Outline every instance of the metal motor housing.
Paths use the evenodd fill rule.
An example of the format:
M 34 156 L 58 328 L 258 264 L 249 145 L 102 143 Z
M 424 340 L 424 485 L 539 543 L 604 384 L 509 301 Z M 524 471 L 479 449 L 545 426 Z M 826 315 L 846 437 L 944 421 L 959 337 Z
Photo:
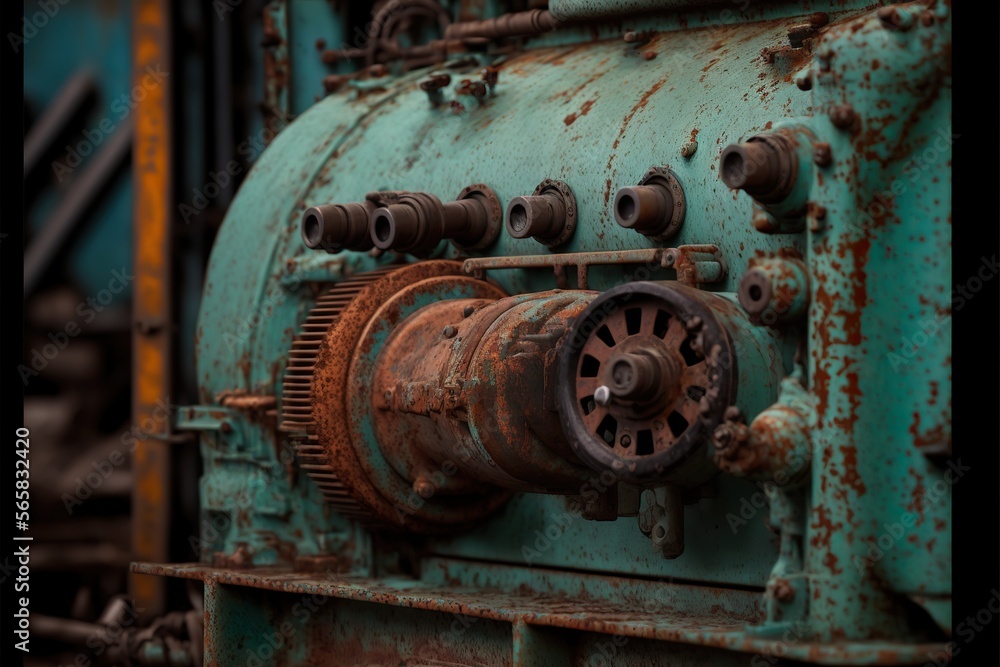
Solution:
M 239 191 L 212 252 L 198 332 L 203 513 L 208 520 L 233 517 L 202 553 L 202 562 L 175 572 L 267 590 L 276 619 L 289 617 L 292 577 L 356 613 L 358 600 L 386 602 L 370 613 L 412 635 L 427 628 L 395 607 L 472 615 L 481 622 L 440 653 L 455 662 L 490 662 L 475 647 L 490 646 L 500 665 L 544 643 L 550 628 L 588 646 L 617 631 L 630 639 L 621 664 L 640 664 L 646 652 L 741 664 L 780 645 L 773 639 L 790 628 L 802 628 L 793 644 L 779 643 L 788 659 L 835 664 L 870 659 L 874 650 L 887 664 L 920 663 L 950 624 L 950 502 L 927 502 L 924 490 L 944 484 L 951 444 L 950 327 L 943 325 L 916 350 L 900 343 L 913 337 L 913 322 L 937 320 L 950 306 L 950 183 L 945 168 L 922 172 L 916 185 L 883 197 L 906 177 L 909 156 L 933 145 L 937 129 L 950 127 L 950 5 L 936 1 L 867 10 L 863 3 L 821 3 L 822 17 L 779 2 L 721 21 L 692 3 L 643 4 L 645 16 L 619 2 L 553 2 L 549 14 L 485 21 L 451 29 L 454 39 L 474 41 L 439 67 L 358 81 L 323 99 L 280 132 Z M 621 350 L 619 387 L 602 380 L 590 395 L 568 391 L 584 361 L 569 346 L 597 310 L 632 294 L 663 306 L 689 333 L 699 329 L 701 355 L 730 352 L 700 386 L 709 406 L 671 434 L 677 446 L 640 456 L 613 433 L 624 454 L 582 432 L 575 416 L 581 401 L 607 387 L 609 404 L 632 411 L 629 424 L 653 423 L 686 384 L 662 381 L 673 376 L 677 359 L 647 345 Z M 909 512 L 919 516 L 888 556 L 869 554 L 882 526 Z M 529 32 L 524 50 L 494 51 L 475 41 Z M 497 200 L 448 207 L 473 185 L 486 185 Z M 375 212 L 403 233 L 363 235 Z M 318 635 L 334 625 L 333 615 L 306 624 Z M 303 216 L 319 208 L 303 246 Z M 563 595 L 571 611 L 543 601 Z

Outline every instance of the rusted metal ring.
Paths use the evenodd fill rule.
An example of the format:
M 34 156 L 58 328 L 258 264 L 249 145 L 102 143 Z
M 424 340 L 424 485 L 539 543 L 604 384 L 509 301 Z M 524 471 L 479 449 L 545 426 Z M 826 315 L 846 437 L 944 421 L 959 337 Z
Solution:
M 556 193 L 562 198 L 566 212 L 564 225 L 559 235 L 551 239 L 543 238 L 538 238 L 539 241 L 551 249 L 564 245 L 572 236 L 575 230 L 577 221 L 577 207 L 575 197 L 569 185 L 563 181 L 551 179 L 545 179 L 534 191 L 533 196 L 539 196 L 551 192 Z
M 412 287 L 422 284 L 432 294 L 448 299 L 440 285 L 459 285 L 460 298 L 500 298 L 505 294 L 491 283 L 465 276 L 460 262 L 435 260 L 401 266 L 375 276 L 353 293 L 348 303 L 339 307 L 313 349 L 312 364 L 307 359 L 299 363 L 311 376 L 307 386 L 309 411 L 306 417 L 312 430 L 309 451 L 312 461 L 303 467 L 325 492 L 332 505 L 346 508 L 345 513 L 376 527 L 404 529 L 411 532 L 436 533 L 457 530 L 487 515 L 507 500 L 507 492 L 487 488 L 481 496 L 435 496 L 422 500 L 417 508 L 409 505 L 402 494 L 409 495 L 413 483 L 400 477 L 384 459 L 378 442 L 364 438 L 365 428 L 359 425 L 364 413 L 373 410 L 371 396 L 355 384 L 361 377 L 359 364 L 371 366 L 379 348 L 369 335 L 380 324 L 380 313 L 395 312 L 402 319 L 418 307 L 415 303 L 402 303 L 392 297 L 402 292 L 413 293 Z
M 319 446 L 312 414 L 313 373 L 319 349 L 329 328 L 337 319 L 346 306 L 372 282 L 399 267 L 387 267 L 354 277 L 334 285 L 318 299 L 293 342 L 282 383 L 281 418 L 279 430 L 287 434 L 290 442 L 295 449 L 300 467 L 312 477 L 332 507 L 345 516 L 365 521 L 374 519 L 369 511 L 353 499 L 333 470 L 326 465 L 323 449 Z
M 639 186 L 644 186 L 654 184 L 663 186 L 670 192 L 673 204 L 670 220 L 663 231 L 648 237 L 658 241 L 668 241 L 679 233 L 686 214 L 686 202 L 683 189 L 674 172 L 667 166 L 651 167 L 639 182 Z
M 465 245 L 454 239 L 450 242 L 458 249 L 468 251 L 485 249 L 494 243 L 498 237 L 503 226 L 503 218 L 504 210 L 498 197 L 494 191 L 486 185 L 481 183 L 477 183 L 468 186 L 462 190 L 456 200 L 473 199 L 480 201 L 486 210 L 488 215 L 486 232 L 473 244 Z

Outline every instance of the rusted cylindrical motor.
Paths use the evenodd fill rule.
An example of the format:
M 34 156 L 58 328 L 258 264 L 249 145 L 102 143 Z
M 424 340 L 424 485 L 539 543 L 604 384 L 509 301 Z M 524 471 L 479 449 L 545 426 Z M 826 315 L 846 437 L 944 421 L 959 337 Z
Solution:
M 567 325 L 596 295 L 590 292 L 559 291 L 505 298 L 491 303 L 481 300 L 445 300 L 417 311 L 392 332 L 375 364 L 373 391 L 378 411 L 375 416 L 376 438 L 397 472 L 419 485 L 447 460 L 454 461 L 459 473 L 450 478 L 445 492 L 487 484 L 515 490 L 547 492 L 576 492 L 589 471 L 577 460 L 563 434 L 552 393 L 556 350 Z
M 371 200 L 357 203 L 337 204 L 326 204 L 309 208 L 304 212 L 302 220 L 302 237 L 306 246 L 313 249 L 322 249 L 334 254 L 343 250 L 366 251 L 373 247 L 369 227 L 372 214 L 379 206 Z
M 371 239 L 377 248 L 423 256 L 435 249 L 442 240 L 448 239 L 462 249 L 481 249 L 492 243 L 498 234 L 500 225 L 499 202 L 492 190 L 481 184 L 464 189 L 458 200 L 445 203 L 430 193 L 407 193 L 400 195 L 398 203 L 378 209 L 372 214 Z
M 785 132 L 777 131 L 752 136 L 746 142 L 730 145 L 723 150 L 720 163 L 720 175 L 724 183 L 732 189 L 741 189 L 762 204 L 773 204 L 781 201 L 790 195 L 795 185 L 798 169 L 798 157 L 794 141 Z
M 597 295 L 587 291 L 557 291 L 508 297 L 492 283 L 466 275 L 460 262 L 434 260 L 382 269 L 336 285 L 318 302 L 293 347 L 283 392 L 282 430 L 293 440 L 301 464 L 339 512 L 371 523 L 419 532 L 442 532 L 470 525 L 501 506 L 512 490 L 575 494 L 594 473 L 577 459 L 561 428 L 555 397 L 555 365 L 568 325 Z
M 616 222 L 623 227 L 634 230 L 657 240 L 668 240 L 678 233 L 684 218 L 686 205 L 682 189 L 674 174 L 666 167 L 658 167 L 649 170 L 637 186 L 624 187 L 618 190 L 614 199 L 614 214 Z
M 576 205 L 575 198 L 569 186 L 560 181 L 546 180 L 536 188 L 532 196 L 516 197 L 509 202 L 506 213 L 505 222 L 508 233 L 516 239 L 532 238 L 552 248 L 562 245 L 572 236 L 576 222 Z
M 793 258 L 752 258 L 748 270 L 741 278 L 738 295 L 741 305 L 754 320 L 769 326 L 792 321 L 805 315 L 809 302 L 809 282 L 807 268 L 801 260 Z

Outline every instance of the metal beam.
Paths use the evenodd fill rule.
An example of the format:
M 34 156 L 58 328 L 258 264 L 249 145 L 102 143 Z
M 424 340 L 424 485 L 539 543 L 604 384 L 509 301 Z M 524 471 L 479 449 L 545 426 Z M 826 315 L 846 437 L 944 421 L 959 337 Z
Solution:
M 55 210 L 44 223 L 41 230 L 32 240 L 25 253 L 23 290 L 25 295 L 29 294 L 43 275 L 82 216 L 126 157 L 132 144 L 134 118 L 130 117 L 113 133 L 108 142 L 87 166 L 61 199 Z
M 76 72 L 59 91 L 55 99 L 46 108 L 41 118 L 33 124 L 24 141 L 24 172 L 27 176 L 35 167 L 37 163 L 58 137 L 73 116 L 77 112 L 94 88 L 93 76 L 86 70 Z
M 133 311 L 133 409 L 134 421 L 145 438 L 139 440 L 133 455 L 132 545 L 134 559 L 141 561 L 158 561 L 169 557 L 170 496 L 171 480 L 170 444 L 161 438 L 169 435 L 171 421 L 168 408 L 171 398 L 171 291 L 172 221 L 173 215 L 171 81 L 169 77 L 149 90 L 136 109 L 134 168 L 135 183 L 133 233 L 135 285 Z M 159 67 L 169 72 L 172 67 L 170 50 L 171 36 L 169 0 L 138 0 L 133 6 L 133 77 L 137 84 L 149 68 Z M 165 585 L 162 579 L 133 575 L 129 585 L 137 607 L 151 618 L 165 610 Z

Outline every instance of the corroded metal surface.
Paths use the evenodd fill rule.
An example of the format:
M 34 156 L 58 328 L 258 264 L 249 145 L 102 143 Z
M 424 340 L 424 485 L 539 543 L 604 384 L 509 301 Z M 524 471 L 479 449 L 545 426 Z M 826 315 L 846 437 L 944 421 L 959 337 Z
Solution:
M 554 292 L 503 299 L 501 291 L 487 282 L 462 276 L 460 263 L 435 261 L 379 270 L 339 284 L 318 300 L 293 347 L 283 387 L 282 430 L 292 435 L 301 465 L 336 509 L 347 516 L 406 530 L 430 530 L 436 526 L 457 528 L 495 509 L 507 496 L 501 489 L 574 492 L 590 473 L 578 462 L 561 434 L 555 402 L 557 348 L 572 321 L 595 295 L 587 292 Z
M 405 520 L 411 529 L 430 528 L 439 523 L 458 525 L 472 521 L 490 512 L 505 500 L 505 495 L 486 491 L 467 494 L 462 502 L 448 502 L 438 495 L 420 503 L 409 502 L 413 485 L 397 475 L 380 451 L 379 443 L 358 427 L 359 420 L 363 420 L 371 403 L 371 386 L 365 379 L 358 379 L 358 372 L 370 377 L 370 365 L 386 332 L 427 303 L 450 298 L 500 298 L 504 293 L 488 283 L 463 276 L 458 262 L 429 261 L 388 270 L 377 276 L 366 289 L 357 292 L 333 317 L 322 333 L 315 352 L 308 353 L 301 373 L 312 376 L 308 407 L 303 403 L 303 412 L 313 424 L 317 442 L 308 449 L 311 459 L 307 469 L 325 489 L 331 502 L 345 496 L 365 509 L 363 516 L 389 526 L 401 526 Z M 370 336 L 371 327 L 382 330 L 379 336 Z
M 237 197 L 214 253 L 199 335 L 199 377 L 205 409 L 226 392 L 273 396 L 298 324 L 313 310 L 310 330 L 326 332 L 289 371 L 301 384 L 281 402 L 300 434 L 319 436 L 319 465 L 330 467 L 337 490 L 401 525 L 394 534 L 350 530 L 320 507 L 318 486 L 282 455 L 285 442 L 256 411 L 235 411 L 233 432 L 203 431 L 206 508 L 221 514 L 226 490 L 248 491 L 255 499 L 215 548 L 220 562 L 251 569 L 274 562 L 298 562 L 313 572 L 172 570 L 204 579 L 219 595 L 218 610 L 253 609 L 255 630 L 288 611 L 278 596 L 246 592 L 242 587 L 466 613 L 512 625 L 513 657 L 553 645 L 538 625 L 749 652 L 774 650 L 776 636 L 795 631 L 797 639 L 782 644 L 785 658 L 832 664 L 921 664 L 950 620 L 950 485 L 962 477 L 960 462 L 941 462 L 950 453 L 950 265 L 940 250 L 950 244 L 948 149 L 950 145 L 950 4 L 916 2 L 877 12 L 839 1 L 813 4 L 807 17 L 781 3 L 763 3 L 748 10 L 667 12 L 554 31 L 502 54 L 481 43 L 479 55 L 454 57 L 446 69 L 395 76 L 384 70 L 332 93 L 281 133 Z M 572 325 L 588 297 L 569 289 L 574 267 L 578 289 L 617 294 L 648 280 L 672 280 L 671 288 L 709 305 L 730 350 L 703 338 L 702 353 L 729 372 L 689 383 L 713 392 L 710 426 L 695 450 L 708 469 L 684 490 L 647 478 L 642 489 L 575 475 L 573 450 L 550 422 L 553 393 L 548 356 L 566 323 Z M 470 181 L 487 182 L 499 208 L 532 191 L 543 176 L 573 189 L 574 231 L 557 254 L 525 235 L 501 234 L 492 246 L 419 243 L 396 246 L 434 258 L 394 270 L 357 293 L 344 279 L 403 258 L 393 254 L 303 252 L 298 229 L 303 210 L 333 201 L 359 201 L 373 189 L 451 194 Z M 642 356 L 659 343 L 649 340 L 604 356 L 612 372 L 582 393 L 637 410 L 633 422 L 679 401 L 674 349 L 661 361 Z M 635 189 L 650 165 L 667 164 L 684 190 L 684 221 L 672 248 L 615 222 L 614 192 L 627 187 L 662 220 L 666 200 Z M 577 591 L 555 601 L 535 587 L 550 567 L 620 576 L 597 603 Z M 695 580 L 682 609 L 629 610 L 636 586 L 658 576 Z M 762 603 L 731 628 L 704 612 L 719 585 Z M 235 341 L 225 335 L 237 321 L 271 301 L 268 316 Z M 504 487 L 596 496 L 581 512 L 552 494 L 506 494 Z M 315 576 L 328 557 L 341 569 L 384 573 L 350 580 Z M 566 0 L 580 12 L 628 11 L 636 3 Z M 616 428 L 604 451 L 628 455 L 641 446 Z M 464 575 L 440 577 L 442 557 L 470 563 Z M 497 655 L 503 633 L 492 627 L 475 638 Z M 323 299 L 330 283 L 347 285 L 340 304 Z M 421 631 L 370 611 L 407 638 Z M 446 524 L 464 534 L 411 537 Z M 653 307 L 643 303 L 638 321 L 657 325 Z M 257 467 L 235 472 L 235 451 Z M 454 453 L 469 453 L 468 461 L 444 470 Z M 573 395 L 563 416 L 588 396 Z M 540 213 L 546 234 L 554 217 Z
M 578 453 L 599 470 L 608 470 L 635 483 L 671 482 L 692 487 L 703 482 L 714 474 L 706 449 L 707 435 L 720 422 L 728 406 L 739 400 L 739 387 L 768 381 L 777 382 L 783 369 L 769 365 L 769 355 L 742 337 L 746 322 L 730 300 L 679 285 L 664 283 L 634 282 L 609 291 L 597 298 L 572 326 L 569 345 L 561 351 L 559 401 L 565 429 Z M 643 387 L 633 386 L 644 375 L 649 375 Z
M 830 665 L 922 665 L 928 654 L 945 655 L 944 644 L 850 643 L 823 644 L 805 640 L 788 641 L 755 637 L 744 630 L 757 617 L 756 592 L 705 588 L 681 584 L 637 584 L 619 578 L 590 575 L 537 575 L 532 586 L 506 588 L 517 571 L 496 572 L 484 564 L 478 576 L 494 585 L 469 591 L 474 574 L 464 572 L 460 564 L 441 561 L 435 563 L 447 577 L 430 582 L 318 576 L 268 568 L 248 571 L 214 569 L 198 565 L 133 565 L 135 569 L 147 573 L 206 581 L 210 594 L 220 586 L 247 587 L 302 596 L 319 596 L 425 610 L 453 615 L 579 631 L 589 631 L 626 638 L 639 638 L 728 649 L 766 658 L 774 657 Z M 212 642 L 225 642 L 225 638 L 208 636 L 205 653 L 213 653 Z
M 291 95 L 290 86 L 291 76 L 289 36 L 288 0 L 269 0 L 262 11 L 263 25 L 262 45 L 264 49 L 264 98 L 262 105 L 265 127 L 271 128 L 274 132 L 263 135 L 269 142 L 273 134 L 291 122 Z
M 170 443 L 155 438 L 170 435 L 171 416 L 163 413 L 161 403 L 170 401 L 172 382 L 171 250 L 173 246 L 171 235 L 173 215 L 169 203 L 172 195 L 171 102 L 169 80 L 165 80 L 147 90 L 135 112 L 134 169 L 136 188 L 134 203 L 134 268 L 135 278 L 133 316 L 133 423 L 140 426 L 145 436 L 135 447 L 131 463 L 134 476 L 132 518 L 132 548 L 135 558 L 157 561 L 169 555 L 170 506 L 166 501 L 170 486 Z M 170 61 L 170 14 L 168 3 L 158 0 L 144 0 L 135 7 L 133 17 L 133 68 L 137 81 L 149 69 Z M 130 588 L 138 606 L 151 615 L 163 611 L 166 600 L 163 582 L 149 577 L 131 576 Z
M 809 279 L 808 268 L 800 258 L 792 257 L 782 258 L 758 258 L 750 261 L 748 270 L 742 277 L 739 290 L 739 299 L 742 306 L 755 321 L 769 326 L 801 320 L 806 314 L 809 301 Z
M 555 356 L 569 323 L 594 296 L 593 292 L 557 291 L 494 300 L 455 300 L 423 307 L 391 333 L 375 363 L 373 382 L 377 410 L 372 418 L 376 435 L 388 460 L 409 460 L 399 471 L 414 482 L 415 490 L 448 462 L 455 468 L 444 483 L 431 484 L 431 493 L 447 494 L 464 485 L 471 489 L 484 483 L 522 491 L 575 491 L 589 473 L 572 454 L 562 434 L 553 399 Z
M 904 620 L 900 595 L 948 595 L 951 576 L 950 486 L 958 481 L 954 467 L 941 469 L 921 454 L 922 443 L 951 448 L 950 323 L 941 324 L 951 307 L 950 255 L 951 223 L 949 185 L 933 175 L 946 172 L 950 142 L 950 3 L 908 3 L 897 8 L 911 19 L 909 30 L 898 30 L 876 13 L 831 27 L 821 43 L 822 59 L 811 67 L 816 128 L 828 138 L 833 161 L 816 178 L 815 203 L 827 212 L 809 234 L 811 269 L 808 363 L 817 416 L 813 437 L 815 454 L 809 515 L 807 569 L 813 573 L 810 614 L 818 633 L 834 639 L 901 633 Z M 916 353 L 898 362 L 895 357 L 922 328 L 921 322 L 939 325 L 935 335 L 924 335 Z M 913 156 L 925 154 L 932 148 L 941 163 L 926 167 L 918 184 L 912 183 Z M 885 527 L 903 521 L 913 525 L 885 551 Z M 852 110 L 848 126 L 831 115 L 844 104 Z M 914 20 L 927 13 L 931 21 Z
M 366 510 L 352 499 L 337 476 L 326 466 L 322 448 L 317 444 L 316 423 L 312 415 L 314 399 L 313 388 L 313 375 L 318 354 L 329 328 L 336 322 L 343 311 L 366 287 L 394 269 L 386 267 L 337 284 L 320 297 L 304 323 L 289 353 L 288 366 L 282 384 L 282 411 L 280 429 L 289 434 L 302 468 L 310 473 L 331 506 L 347 516 L 369 519 Z

